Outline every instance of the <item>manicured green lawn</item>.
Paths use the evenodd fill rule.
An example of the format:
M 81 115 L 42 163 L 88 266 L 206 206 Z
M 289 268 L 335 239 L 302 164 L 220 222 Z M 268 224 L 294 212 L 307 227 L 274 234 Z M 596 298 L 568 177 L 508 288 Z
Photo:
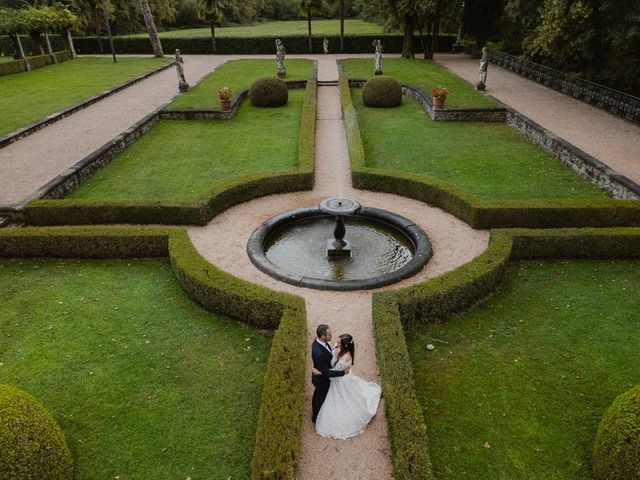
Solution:
M 233 119 L 227 121 L 163 120 L 112 162 L 99 171 L 69 197 L 99 200 L 146 200 L 173 201 L 190 200 L 213 189 L 226 181 L 251 174 L 296 171 L 298 164 L 298 138 L 304 90 L 290 90 L 287 106 L 276 108 L 260 108 L 251 106 L 248 101 L 244 102 Z
M 3 304 L 0 310 L 0 383 L 12 384 L 33 394 L 53 415 L 62 427 L 73 455 L 76 480 L 111 479 L 153 479 L 248 478 L 263 379 L 271 340 L 258 331 L 224 317 L 207 312 L 187 298 L 176 282 L 168 262 L 160 260 L 101 261 L 57 260 L 1 260 L 0 265 L 0 288 Z
M 513 267 L 500 292 L 484 305 L 452 319 L 446 324 L 428 326 L 407 335 L 419 399 L 423 406 L 431 457 L 437 479 L 474 480 L 515 479 L 568 479 L 583 480 L 591 478 L 591 459 L 596 431 L 602 415 L 614 398 L 640 382 L 640 295 L 640 261 L 578 261 L 548 264 L 526 263 Z M 432 352 L 425 348 L 431 343 L 437 347 Z
M 382 66 L 384 74 L 396 78 L 401 83 L 420 88 L 429 95 L 433 87 L 445 87 L 450 91 L 445 103 L 445 108 L 476 108 L 497 107 L 497 103 L 436 63 L 419 59 L 383 58 Z M 374 68 L 374 58 L 369 59 L 349 59 L 341 61 L 345 73 L 349 78 L 368 79 L 373 76 Z
M 104 91 L 119 84 L 143 74 L 168 62 L 168 58 L 159 59 L 153 58 L 133 58 L 119 57 L 115 65 L 110 58 L 80 58 L 28 72 L 14 74 L 0 77 L 0 136 L 17 129 Z
M 577 198 L 603 199 L 608 197 L 594 185 L 584 180 L 568 168 L 529 142 L 526 138 L 504 124 L 483 122 L 433 122 L 418 103 L 405 97 L 401 107 L 390 109 L 364 107 L 360 88 L 351 90 L 362 134 L 367 167 L 419 173 L 434 177 L 461 188 L 479 198 L 487 200 L 560 199 Z
M 193 108 L 202 109 L 219 109 L 220 105 L 216 95 L 218 89 L 227 86 L 235 93 L 250 87 L 253 81 L 259 77 L 276 75 L 276 65 L 275 60 L 249 59 L 228 61 L 216 69 L 191 90 L 177 97 L 168 108 L 177 109 Z M 314 63 L 309 60 L 294 59 L 285 61 L 287 76 L 285 80 L 306 80 L 312 76 Z
M 275 21 L 246 26 L 216 28 L 216 36 L 223 37 L 243 37 L 282 36 L 307 35 L 307 21 Z M 356 19 L 346 19 L 345 24 L 345 35 L 362 35 L 382 33 L 382 26 Z M 312 20 L 312 32 L 313 36 L 330 35 L 337 35 L 341 32 L 339 20 Z M 191 29 L 176 30 L 159 33 L 161 38 L 211 37 L 210 28 L 195 28 Z M 142 37 L 147 34 L 141 34 L 131 36 Z

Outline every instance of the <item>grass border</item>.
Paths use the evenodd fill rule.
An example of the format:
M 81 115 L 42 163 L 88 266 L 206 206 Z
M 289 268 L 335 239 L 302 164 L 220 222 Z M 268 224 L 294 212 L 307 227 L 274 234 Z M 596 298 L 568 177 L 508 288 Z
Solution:
M 445 210 L 477 229 L 522 227 L 526 228 L 603 227 L 640 226 L 640 202 L 632 200 L 616 200 L 612 199 L 594 200 L 571 199 L 563 200 L 532 200 L 490 201 L 478 199 L 460 188 L 433 177 L 426 175 L 389 170 L 367 168 L 362 138 L 355 109 L 352 100 L 347 77 L 342 74 L 339 79 L 341 104 L 350 156 L 352 171 L 352 181 L 354 188 L 396 194 L 418 200 Z
M 0 231 L 0 257 L 132 258 L 149 257 L 168 257 L 177 280 L 187 295 L 206 309 L 230 316 L 259 328 L 276 329 L 267 365 L 258 418 L 255 444 L 251 467 L 253 480 L 281 479 L 294 480 L 300 454 L 300 439 L 305 385 L 306 327 L 306 312 L 304 300 L 292 295 L 273 291 L 240 279 L 213 266 L 196 251 L 185 229 L 177 227 L 59 227 L 7 229 Z
M 313 77 L 306 81 L 298 141 L 298 171 L 275 174 L 254 174 L 231 180 L 201 195 L 193 200 L 182 202 L 136 201 L 106 201 L 59 199 L 40 199 L 32 200 L 25 205 L 23 212 L 27 224 L 40 226 L 51 225 L 125 224 L 205 225 L 215 216 L 234 205 L 267 195 L 313 189 L 314 180 L 315 140 L 317 101 L 317 79 Z M 116 146 L 112 146 L 111 158 L 122 149 Z M 82 172 L 74 172 L 69 175 L 82 176 Z
M 453 314 L 464 311 L 493 293 L 502 281 L 510 263 L 520 260 L 537 259 L 553 260 L 566 259 L 609 259 L 640 258 L 640 228 L 540 229 L 506 229 L 493 231 L 488 249 L 472 261 L 454 270 L 416 285 L 393 291 L 373 293 L 373 327 L 382 382 L 396 480 L 433 480 L 427 442 L 426 423 L 415 389 L 415 381 L 406 343 L 405 330 L 422 324 L 445 321 Z

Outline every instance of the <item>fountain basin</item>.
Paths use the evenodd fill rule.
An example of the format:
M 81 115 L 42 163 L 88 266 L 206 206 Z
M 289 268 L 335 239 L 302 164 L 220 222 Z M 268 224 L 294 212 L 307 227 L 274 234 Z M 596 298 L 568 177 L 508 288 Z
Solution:
M 268 220 L 254 231 L 247 245 L 247 252 L 252 262 L 258 269 L 279 280 L 297 286 L 327 290 L 337 290 L 341 291 L 371 289 L 394 283 L 411 276 L 420 271 L 432 256 L 431 244 L 425 232 L 411 221 L 399 215 L 380 209 L 361 207 L 351 215 L 342 217 L 346 228 L 346 235 L 352 246 L 353 252 L 351 257 L 337 258 L 327 258 L 327 238 L 331 238 L 334 227 L 334 213 L 328 214 L 317 207 L 298 209 L 280 214 Z

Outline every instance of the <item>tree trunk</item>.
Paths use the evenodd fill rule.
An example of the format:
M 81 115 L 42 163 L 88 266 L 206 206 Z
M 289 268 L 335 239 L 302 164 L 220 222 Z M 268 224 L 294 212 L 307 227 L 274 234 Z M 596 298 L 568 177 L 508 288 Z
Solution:
M 20 56 L 20 58 L 24 60 L 25 62 L 25 66 L 27 71 L 31 71 L 31 66 L 28 59 L 26 58 L 22 44 L 20 39 L 19 34 L 14 34 L 15 41 L 18 48 L 18 52 Z
M 66 29 L 66 35 L 67 43 L 72 59 L 75 59 L 77 56 L 74 45 L 73 40 L 70 29 Z
M 52 49 L 51 45 L 50 40 L 46 31 L 44 35 L 47 49 L 47 53 L 51 56 L 52 60 L 53 63 L 57 65 L 58 61 L 55 54 Z
M 99 50 L 100 53 L 104 53 L 104 48 L 102 40 L 101 31 L 101 26 L 98 14 L 94 11 L 94 25 L 95 27 Z
M 212 40 L 212 52 L 215 54 L 217 50 L 216 44 L 215 29 L 215 23 L 213 20 L 210 24 L 210 28 Z
M 141 9 L 152 46 L 155 57 L 163 57 L 164 55 L 159 37 L 157 31 L 153 17 L 149 5 L 148 0 L 140 0 Z
M 342 54 L 344 51 L 344 0 L 340 0 L 340 50 Z
M 436 18 L 433 23 L 432 35 L 431 42 L 431 59 L 433 59 L 433 56 L 438 49 L 438 40 L 440 29 L 440 18 Z
M 307 12 L 308 30 L 308 50 L 310 54 L 313 53 L 312 37 L 311 20 L 311 7 L 309 7 Z
M 45 55 L 45 51 L 42 42 L 42 40 L 40 32 L 38 32 L 32 31 L 31 33 L 30 31 L 30 36 L 33 42 L 37 47 L 39 49 L 40 55 Z
M 414 38 L 415 22 L 415 15 L 405 15 L 404 20 L 404 32 L 403 47 L 401 56 L 404 58 L 414 58 L 413 49 Z

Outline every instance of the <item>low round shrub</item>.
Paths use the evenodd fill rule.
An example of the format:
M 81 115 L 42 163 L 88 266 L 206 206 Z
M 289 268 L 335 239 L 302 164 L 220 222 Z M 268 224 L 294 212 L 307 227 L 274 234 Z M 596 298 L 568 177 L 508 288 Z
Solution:
M 594 473 L 597 480 L 625 480 L 640 479 L 640 384 L 628 391 L 618 396 L 604 414 L 598 429 L 595 443 L 593 463 Z
M 0 477 L 4 480 L 71 480 L 73 475 L 71 455 L 62 432 L 52 416 L 29 394 L 10 385 L 0 385 Z
M 402 99 L 402 91 L 400 83 L 396 79 L 392 77 L 382 75 L 370 79 L 364 84 L 362 93 L 364 104 L 370 107 L 379 107 L 388 108 L 400 106 Z
M 287 104 L 288 100 L 288 89 L 286 83 L 281 79 L 274 77 L 261 77 L 254 81 L 249 90 L 249 98 L 252 105 L 260 107 L 279 107 Z

